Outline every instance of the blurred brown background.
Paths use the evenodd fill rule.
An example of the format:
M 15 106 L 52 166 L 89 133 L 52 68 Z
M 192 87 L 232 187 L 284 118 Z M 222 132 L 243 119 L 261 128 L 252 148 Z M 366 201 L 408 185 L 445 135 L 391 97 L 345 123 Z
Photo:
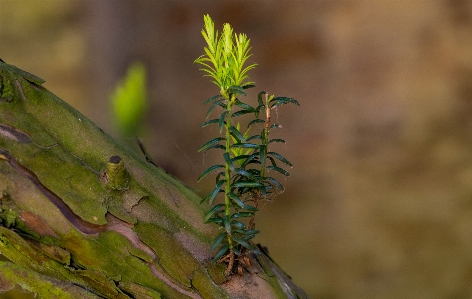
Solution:
M 204 13 L 209 13 L 219 29 L 225 21 L 231 23 L 236 31 L 246 33 L 252 40 L 252 62 L 260 64 L 250 76 L 257 86 L 249 95 L 250 102 L 260 90 L 296 98 L 302 107 L 280 107 L 276 119 L 283 127 L 278 136 L 287 139 L 287 144 L 276 149 L 293 162 L 292 176 L 284 181 L 287 191 L 262 208 L 257 225 L 262 232 L 256 241 L 268 246 L 271 255 L 290 276 L 314 298 L 472 298 L 472 0 L 419 1 L 355 1 L 334 0 L 262 1 L 122 1 L 0 0 L 0 58 L 45 79 L 45 86 L 90 118 L 106 131 L 112 133 L 108 96 L 132 61 L 141 60 L 147 67 L 151 100 L 144 142 L 157 163 L 203 194 L 210 191 L 212 180 L 196 184 L 199 173 L 215 161 L 211 152 L 205 156 L 196 153 L 197 148 L 216 134 L 217 130 L 199 129 L 206 111 L 201 102 L 219 92 L 192 61 L 203 53 L 204 42 L 200 34 Z

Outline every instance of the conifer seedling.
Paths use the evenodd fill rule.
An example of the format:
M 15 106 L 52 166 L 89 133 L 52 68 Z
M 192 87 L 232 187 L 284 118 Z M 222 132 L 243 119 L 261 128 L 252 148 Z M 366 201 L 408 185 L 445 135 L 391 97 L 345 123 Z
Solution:
M 219 225 L 222 231 L 213 243 L 214 261 L 227 263 L 225 274 L 228 278 L 236 271 L 242 274 L 242 269 L 249 266 L 249 260 L 246 256 L 247 251 L 256 249 L 251 241 L 259 232 L 255 227 L 255 218 L 260 202 L 264 200 L 272 200 L 273 196 L 284 190 L 283 186 L 272 174 L 290 176 L 289 172 L 280 166 L 292 166 L 291 162 L 281 155 L 269 149 L 272 143 L 285 143 L 284 139 L 270 138 L 271 130 L 277 129 L 280 125 L 271 123 L 271 111 L 284 104 L 290 103 L 300 106 L 295 99 L 287 97 L 275 97 L 264 91 L 260 92 L 254 107 L 240 99 L 246 95 L 245 89 L 254 88 L 254 82 L 248 81 L 248 72 L 256 67 L 256 63 L 247 65 L 247 61 L 250 57 L 250 41 L 246 35 L 233 33 L 233 28 L 227 23 L 223 25 L 221 35 L 215 29 L 214 23 L 209 15 L 205 15 L 202 33 L 207 45 L 204 49 L 205 54 L 194 60 L 220 89 L 218 94 L 206 100 L 204 104 L 209 106 L 206 116 L 207 120 L 200 127 L 213 125 L 218 127 L 220 135 L 208 141 L 197 150 L 200 152 L 214 149 L 222 151 L 221 164 L 209 166 L 200 176 L 198 182 L 210 174 L 216 173 L 215 186 L 211 192 L 202 198 L 202 203 L 207 202 L 212 206 L 204 218 L 204 222 Z M 244 127 L 233 119 L 246 114 L 255 116 Z M 219 194 L 225 199 L 220 203 L 214 204 Z M 253 135 L 251 132 L 259 128 L 260 132 Z M 216 113 L 216 118 L 209 118 Z

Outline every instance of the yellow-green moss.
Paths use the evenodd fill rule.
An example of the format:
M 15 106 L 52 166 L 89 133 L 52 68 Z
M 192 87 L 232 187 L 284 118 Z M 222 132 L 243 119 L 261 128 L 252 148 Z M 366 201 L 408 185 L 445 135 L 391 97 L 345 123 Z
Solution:
M 36 297 L 42 299 L 74 299 L 78 298 L 89 299 L 94 299 L 99 297 L 76 286 L 56 280 L 51 279 L 37 273 L 38 272 L 31 271 L 9 262 L 0 262 L 0 278 L 3 286 L 7 283 L 13 287 L 14 285 L 18 285 L 26 291 L 36 294 Z

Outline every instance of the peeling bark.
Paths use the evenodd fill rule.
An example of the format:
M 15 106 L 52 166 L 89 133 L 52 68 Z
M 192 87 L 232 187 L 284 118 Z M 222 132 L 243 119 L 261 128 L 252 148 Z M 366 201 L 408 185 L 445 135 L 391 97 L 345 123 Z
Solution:
M 43 80 L 0 60 L 0 252 L 12 261 L 0 263 L 0 292 L 10 289 L 17 284 L 43 298 L 45 290 L 53 289 L 55 298 L 307 298 L 306 294 L 292 283 L 289 277 L 260 249 L 249 253 L 251 266 L 248 272 L 234 276 L 228 282 L 224 275 L 225 265 L 211 263 L 210 243 L 218 233 L 215 227 L 203 224 L 204 207 L 199 204 L 200 198 L 180 182 L 132 151 L 120 145 L 78 112 L 41 86 Z

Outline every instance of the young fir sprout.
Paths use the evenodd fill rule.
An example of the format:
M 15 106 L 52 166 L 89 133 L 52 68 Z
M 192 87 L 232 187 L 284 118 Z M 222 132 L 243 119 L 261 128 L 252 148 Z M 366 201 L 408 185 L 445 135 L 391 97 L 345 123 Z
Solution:
M 249 259 L 244 255 L 248 249 L 255 249 L 250 241 L 259 231 L 255 229 L 255 215 L 261 200 L 270 200 L 275 193 L 283 191 L 284 187 L 278 180 L 271 176 L 271 172 L 289 176 L 289 172 L 280 167 L 280 163 L 293 166 L 288 160 L 278 153 L 269 150 L 271 143 L 285 143 L 284 139 L 270 139 L 270 131 L 280 126 L 276 124 L 271 124 L 271 110 L 283 104 L 292 103 L 300 106 L 293 98 L 269 96 L 265 91 L 259 92 L 256 108 L 240 100 L 242 96 L 246 96 L 245 90 L 255 86 L 248 80 L 248 71 L 254 68 L 256 64 L 245 65 L 250 55 L 249 40 L 245 34 L 235 34 L 230 24 L 224 24 L 221 36 L 214 28 L 214 24 L 209 15 L 205 15 L 202 33 L 207 45 L 204 49 L 205 53 L 194 61 L 201 65 L 203 70 L 220 89 L 219 94 L 208 99 L 203 103 L 210 106 L 206 115 L 207 119 L 201 126 L 217 125 L 221 136 L 211 139 L 199 148 L 198 152 L 213 149 L 222 149 L 222 164 L 212 165 L 199 176 L 198 182 L 211 173 L 216 173 L 215 188 L 201 200 L 214 205 L 204 217 L 204 222 L 218 224 L 223 231 L 214 241 L 212 248 L 215 253 L 214 261 L 227 262 L 226 277 L 230 276 L 235 268 L 241 273 L 243 266 L 249 267 Z M 244 128 L 239 122 L 235 123 L 232 119 L 245 114 L 253 114 L 254 118 Z M 225 197 L 223 203 L 213 204 L 220 193 Z M 254 135 L 250 133 L 258 127 L 262 127 L 261 132 Z M 216 118 L 209 119 L 213 111 L 220 111 Z M 263 118 L 258 117 L 263 113 Z

